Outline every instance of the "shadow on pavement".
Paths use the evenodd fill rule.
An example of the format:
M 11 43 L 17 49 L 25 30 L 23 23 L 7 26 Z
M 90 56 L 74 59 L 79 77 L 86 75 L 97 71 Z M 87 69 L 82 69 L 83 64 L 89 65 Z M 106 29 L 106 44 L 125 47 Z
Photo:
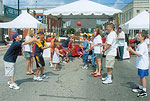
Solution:
M 137 87 L 137 85 L 133 82 L 129 82 L 125 83 L 121 83 L 121 86 L 123 86 L 133 89 Z
M 34 78 L 28 78 L 26 79 L 16 80 L 15 82 L 19 85 L 20 85 L 25 82 L 34 82 L 33 79 Z
M 56 76 L 60 74 L 56 74 L 52 72 L 45 72 L 44 74 L 48 76 Z

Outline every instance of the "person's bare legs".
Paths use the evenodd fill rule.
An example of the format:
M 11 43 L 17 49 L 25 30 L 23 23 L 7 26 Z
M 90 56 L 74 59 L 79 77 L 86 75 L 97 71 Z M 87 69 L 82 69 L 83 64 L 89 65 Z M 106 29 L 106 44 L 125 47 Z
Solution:
M 93 72 L 97 74 L 99 70 L 97 69 L 99 69 L 98 64 L 97 58 L 96 60 L 96 65 L 97 63 L 96 67 L 96 71 L 95 72 Z
M 145 88 L 146 90 L 146 77 L 142 77 L 144 78 L 140 78 L 142 79 L 142 83 L 143 89 Z
M 97 67 L 97 71 L 98 70 L 96 75 L 101 75 L 101 58 L 96 58 Z
M 26 74 L 30 74 L 29 70 L 30 58 L 27 58 L 26 61 Z
M 141 77 L 140 78 L 140 84 L 143 88 L 143 81 Z
M 57 68 L 58 64 L 56 62 L 54 65 L 54 71 L 57 71 Z
M 33 70 L 33 63 L 34 61 L 32 56 L 30 59 L 30 72 L 33 73 L 34 73 Z
M 38 77 L 39 73 L 39 72 L 41 69 L 39 66 L 36 71 L 35 76 Z
M 12 84 L 14 83 L 14 76 L 10 76 L 11 85 Z
M 41 75 L 44 75 L 44 67 L 42 67 L 41 70 Z
M 112 73 L 113 69 L 111 68 L 107 68 L 108 75 L 112 75 Z

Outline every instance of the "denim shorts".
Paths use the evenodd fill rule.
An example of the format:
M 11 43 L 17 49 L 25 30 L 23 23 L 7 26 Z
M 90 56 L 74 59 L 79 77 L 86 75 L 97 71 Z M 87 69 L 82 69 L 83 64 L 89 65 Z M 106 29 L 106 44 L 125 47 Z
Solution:
M 142 78 L 149 75 L 149 70 L 148 69 L 144 70 L 142 69 L 138 69 L 138 75 Z
M 94 52 L 95 58 L 101 58 L 101 54 L 95 53 Z
M 88 63 L 88 54 L 83 54 L 83 58 L 82 56 L 83 60 L 83 63 Z
M 33 57 L 32 52 L 24 51 L 24 56 L 25 58 L 29 58 Z

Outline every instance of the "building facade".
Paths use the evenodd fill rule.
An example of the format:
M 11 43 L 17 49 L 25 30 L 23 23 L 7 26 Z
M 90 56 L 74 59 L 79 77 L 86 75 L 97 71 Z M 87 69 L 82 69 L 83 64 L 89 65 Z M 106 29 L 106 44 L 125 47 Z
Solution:
M 0 0 L 0 23 L 5 22 L 7 22 L 12 20 L 16 17 L 18 16 L 18 10 L 14 8 L 6 6 L 7 5 L 3 5 L 3 0 Z M 8 36 L 9 32 L 9 30 L 7 29 L 0 28 L 0 42 L 3 42 L 4 41 L 4 37 Z
M 122 9 L 122 13 L 120 15 L 120 24 L 124 24 L 125 23 L 140 13 L 145 10 L 148 11 L 150 11 L 150 0 L 134 0 Z

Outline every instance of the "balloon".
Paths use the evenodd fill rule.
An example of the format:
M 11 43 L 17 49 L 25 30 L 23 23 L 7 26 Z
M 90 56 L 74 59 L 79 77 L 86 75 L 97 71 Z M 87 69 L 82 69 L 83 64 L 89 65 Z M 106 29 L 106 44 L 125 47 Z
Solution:
M 82 26 L 82 23 L 81 22 L 77 22 L 77 26 Z

